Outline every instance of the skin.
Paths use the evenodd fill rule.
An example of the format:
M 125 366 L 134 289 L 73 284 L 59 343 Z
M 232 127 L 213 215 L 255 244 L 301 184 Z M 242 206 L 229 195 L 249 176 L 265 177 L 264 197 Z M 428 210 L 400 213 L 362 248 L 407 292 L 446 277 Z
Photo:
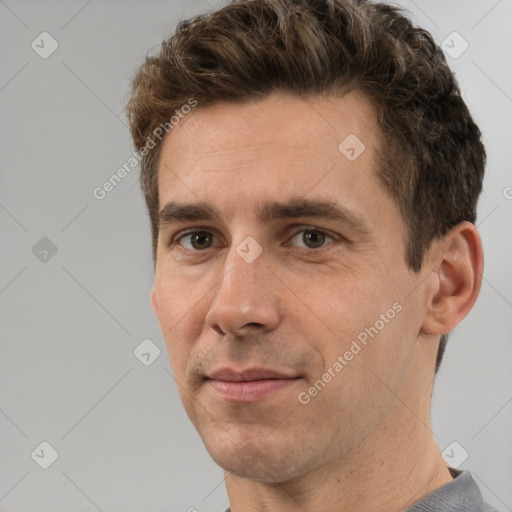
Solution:
M 183 405 L 213 459 L 224 469 L 232 512 L 319 510 L 400 511 L 451 480 L 430 426 L 430 404 L 439 335 L 451 331 L 470 310 L 480 289 L 483 260 L 480 238 L 475 227 L 466 221 L 432 244 L 419 273 L 412 272 L 405 261 L 404 224 L 398 208 L 377 179 L 376 156 L 381 149 L 374 108 L 362 94 L 356 91 L 342 97 L 322 96 L 303 98 L 276 92 L 265 98 L 245 104 L 220 103 L 192 113 L 165 138 L 159 164 L 160 208 L 172 200 L 185 204 L 205 201 L 220 211 L 217 219 L 162 223 L 159 234 L 155 280 L 150 299 L 163 333 Z M 253 366 L 274 368 L 296 378 L 290 385 L 259 401 L 239 403 L 226 400 L 213 390 L 206 377 L 214 369 L 226 366 L 239 369 Z M 358 215 L 367 224 L 365 233 L 342 221 L 307 216 L 261 222 L 256 215 L 260 203 L 267 201 L 285 202 L 294 198 L 332 201 Z M 298 400 L 299 393 L 307 391 L 351 347 L 351 343 L 397 302 L 403 308 L 305 405 Z M 364 153 L 351 162 L 337 148 L 349 134 L 355 134 L 365 145 Z M 264 250 L 251 264 L 241 257 L 236 249 L 250 235 Z M 183 232 L 192 228 L 213 234 L 198 248 Z M 311 248 L 304 229 L 323 230 L 328 236 Z

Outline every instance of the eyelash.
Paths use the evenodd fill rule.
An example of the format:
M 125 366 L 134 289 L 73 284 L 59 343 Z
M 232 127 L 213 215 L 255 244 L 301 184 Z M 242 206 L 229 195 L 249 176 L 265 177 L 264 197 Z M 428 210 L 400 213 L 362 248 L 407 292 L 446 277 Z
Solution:
M 308 231 L 316 232 L 324 234 L 327 238 L 333 240 L 318 248 L 296 247 L 309 252 L 317 252 L 327 247 L 334 242 L 347 240 L 342 237 L 335 235 L 328 231 L 312 226 L 301 226 L 301 228 L 293 233 L 289 240 L 291 240 L 301 233 Z M 203 232 L 215 236 L 217 236 L 206 228 L 199 228 L 201 227 L 180 233 L 171 238 L 170 242 L 168 243 L 168 247 L 172 248 L 176 245 L 178 245 L 181 240 L 188 236 Z M 214 248 L 214 246 L 203 250 L 198 250 L 185 248 L 181 247 L 185 250 L 197 253 L 205 252 L 209 249 Z

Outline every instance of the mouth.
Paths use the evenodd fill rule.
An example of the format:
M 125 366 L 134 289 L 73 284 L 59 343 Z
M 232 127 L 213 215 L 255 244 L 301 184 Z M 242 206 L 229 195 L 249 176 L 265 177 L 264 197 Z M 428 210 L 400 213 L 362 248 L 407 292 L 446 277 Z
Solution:
M 261 368 L 254 368 L 238 371 L 228 368 L 224 368 L 212 372 L 207 378 L 207 383 L 215 395 L 229 402 L 238 403 L 256 402 L 272 396 L 286 389 L 296 383 L 300 377 L 284 373 L 276 370 Z

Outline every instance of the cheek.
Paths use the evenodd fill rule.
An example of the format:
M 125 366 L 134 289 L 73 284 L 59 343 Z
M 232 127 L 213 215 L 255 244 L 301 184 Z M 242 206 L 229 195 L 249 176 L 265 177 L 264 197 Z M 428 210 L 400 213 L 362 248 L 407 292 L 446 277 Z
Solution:
M 309 281 L 312 285 L 304 287 L 304 282 L 299 286 L 303 291 L 300 304 L 296 300 L 297 309 L 290 303 L 291 308 L 288 313 L 295 323 L 294 328 L 319 356 L 318 364 L 310 368 L 309 381 L 314 381 L 330 368 L 337 377 L 332 379 L 336 388 L 347 378 L 345 385 L 351 394 L 360 395 L 370 391 L 380 376 L 387 381 L 393 382 L 413 347 L 416 332 L 414 303 L 401 291 L 403 287 L 395 275 L 378 275 L 374 272 L 362 271 L 341 273 L 335 277 L 318 275 Z M 337 371 L 332 367 L 342 357 L 343 371 Z
M 185 283 L 182 279 L 168 277 L 156 280 L 155 290 L 158 303 L 158 319 L 168 352 L 173 372 L 176 377 L 184 375 L 186 366 L 194 341 L 199 338 L 204 324 L 206 302 L 208 298 L 207 289 L 203 290 L 199 284 Z
M 210 295 L 212 285 L 206 275 L 204 270 L 185 268 L 170 263 L 163 256 L 157 269 L 155 280 L 155 287 L 159 308 L 159 320 L 162 326 L 167 328 L 165 332 L 178 327 L 191 316 L 196 317 L 204 306 Z
M 374 315 L 355 311 L 350 323 L 340 318 L 337 325 L 338 335 L 330 338 L 330 344 L 324 340 L 320 343 L 310 334 L 310 341 L 316 350 L 322 355 L 321 362 L 311 370 L 301 396 L 303 400 L 310 400 L 307 411 L 310 415 L 325 418 L 327 412 L 336 428 L 345 429 L 344 435 L 349 436 L 351 432 L 358 432 L 358 436 L 365 436 L 386 412 L 398 392 L 403 373 L 412 349 L 412 343 L 404 343 L 407 329 L 401 315 L 406 315 L 405 308 L 398 312 L 389 313 L 389 323 L 382 324 L 378 315 L 376 320 Z M 381 311 L 385 315 L 388 308 Z
M 373 324 L 386 309 L 382 304 L 387 304 L 385 297 L 381 297 L 374 284 L 374 279 L 368 272 L 358 271 L 347 271 L 327 274 L 319 273 L 298 279 L 294 276 L 293 296 L 288 304 L 289 308 L 288 313 L 296 324 L 298 329 L 302 329 L 316 349 L 327 357 L 335 358 L 349 348 L 351 341 L 366 327 Z

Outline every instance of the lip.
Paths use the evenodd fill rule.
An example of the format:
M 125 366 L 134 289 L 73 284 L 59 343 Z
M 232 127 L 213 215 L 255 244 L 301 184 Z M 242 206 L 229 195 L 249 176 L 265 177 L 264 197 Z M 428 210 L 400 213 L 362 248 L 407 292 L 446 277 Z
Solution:
M 208 384 L 211 390 L 219 397 L 229 402 L 238 403 L 256 402 L 270 397 L 294 384 L 300 377 L 286 374 L 277 370 L 261 368 L 254 368 L 237 371 L 230 368 L 224 368 L 212 372 L 209 377 Z
M 268 368 L 259 368 L 257 367 L 238 370 L 226 367 L 227 368 L 221 368 L 213 371 L 208 375 L 209 379 L 233 382 L 253 381 L 269 379 L 292 379 L 297 377 L 294 375 L 290 375 L 280 371 Z

